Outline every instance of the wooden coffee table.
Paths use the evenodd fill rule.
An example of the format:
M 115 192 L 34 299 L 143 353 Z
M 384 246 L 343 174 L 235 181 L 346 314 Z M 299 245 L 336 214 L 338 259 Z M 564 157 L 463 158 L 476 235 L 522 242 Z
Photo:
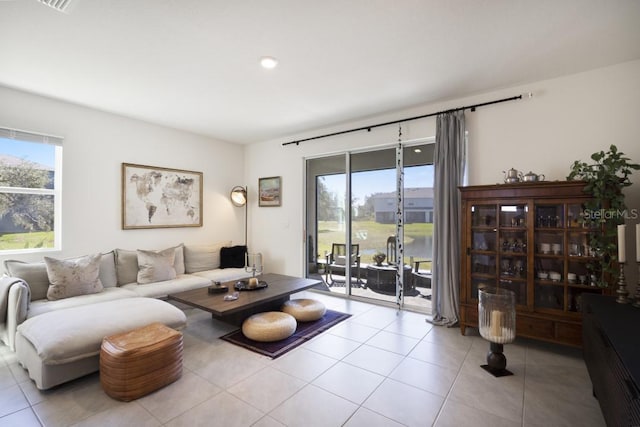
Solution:
M 213 318 L 229 323 L 240 325 L 242 321 L 252 314 L 268 311 L 279 311 L 283 303 L 288 300 L 291 294 L 313 287 L 321 283 L 320 281 L 277 274 L 265 274 L 258 277 L 260 281 L 264 281 L 268 284 L 267 288 L 251 291 L 239 291 L 239 299 L 232 301 L 225 301 L 223 296 L 235 292 L 234 287 L 235 281 L 223 283 L 230 289 L 227 293 L 209 294 L 206 287 L 168 295 L 168 299 L 177 301 L 212 313 Z

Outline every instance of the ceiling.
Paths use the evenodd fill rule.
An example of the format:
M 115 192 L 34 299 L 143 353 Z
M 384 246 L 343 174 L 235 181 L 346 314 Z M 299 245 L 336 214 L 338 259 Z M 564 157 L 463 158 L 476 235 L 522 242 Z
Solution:
M 62 13 L 33 0 L 0 0 L 0 85 L 15 88 L 236 143 L 264 141 L 431 102 L 440 101 L 583 71 L 640 58 L 640 0 L 283 0 L 74 0 L 69 13 Z M 259 67 L 260 56 L 276 56 L 281 63 L 272 71 Z

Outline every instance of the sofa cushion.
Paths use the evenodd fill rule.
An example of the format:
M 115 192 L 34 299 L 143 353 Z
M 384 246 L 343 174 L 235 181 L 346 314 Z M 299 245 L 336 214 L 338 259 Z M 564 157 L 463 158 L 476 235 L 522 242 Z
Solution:
M 235 281 L 253 276 L 251 272 L 247 272 L 244 268 L 228 268 L 226 269 L 216 269 L 193 273 L 194 276 L 199 276 L 208 279 L 213 282 L 226 282 Z
M 129 290 L 123 289 L 119 287 L 109 287 L 99 293 L 76 296 L 76 297 L 50 301 L 46 299 L 32 301 L 27 312 L 27 319 L 47 312 L 86 305 L 108 301 L 127 298 L 137 297 L 137 294 Z M 117 316 L 116 312 L 113 316 Z
M 9 276 L 21 278 L 23 280 L 28 284 L 31 294 L 31 300 L 46 299 L 49 286 L 49 282 L 45 262 L 25 262 L 17 260 L 5 260 L 4 263 L 6 272 Z
M 114 287 L 117 286 L 117 280 L 115 264 L 115 255 L 114 251 L 110 251 L 110 252 L 102 254 L 100 265 L 100 269 L 99 276 L 101 281 L 104 288 Z
M 165 281 L 146 284 L 131 283 L 123 286 L 120 288 L 134 292 L 137 295 L 142 297 L 159 298 L 164 298 L 170 294 L 208 286 L 211 285 L 211 281 L 206 278 L 194 275 L 189 275 L 188 274 L 178 276 L 174 279 Z
M 31 294 L 31 300 L 33 301 L 47 298 L 47 292 L 50 285 L 45 263 L 43 262 L 27 262 L 16 260 L 5 260 L 4 263 L 7 275 L 20 278 L 28 284 Z M 99 276 L 104 288 L 111 287 L 115 287 L 117 283 L 115 265 L 115 253 L 111 251 L 102 255 L 100 265 Z
M 138 254 L 136 250 L 115 249 L 115 261 L 117 277 L 117 282 L 120 286 L 131 283 L 136 283 L 139 269 L 138 262 Z M 172 248 L 175 249 L 174 266 L 177 275 L 184 274 L 185 272 L 184 250 L 184 246 L 182 243 Z
M 56 300 L 81 295 L 97 293 L 103 291 L 103 286 L 99 276 L 99 272 L 101 257 L 100 253 L 77 258 L 62 260 L 49 257 L 44 257 L 45 262 L 50 285 L 47 292 L 47 299 L 52 300 Z
M 245 255 L 247 252 L 247 247 L 244 245 L 236 245 L 238 246 L 225 247 L 221 248 L 220 257 L 220 268 L 224 269 L 227 268 L 240 268 L 245 266 Z
M 231 241 L 227 241 L 225 242 L 221 242 L 210 245 L 187 245 L 184 247 L 185 265 L 185 272 L 189 274 L 196 272 L 216 269 L 220 267 L 220 252 L 222 247 L 231 245 Z
M 177 275 L 180 275 L 185 274 L 184 248 L 184 246 L 182 243 L 175 247 L 175 252 L 174 267 Z
M 175 248 L 169 248 L 158 252 L 154 251 L 140 250 L 137 251 L 138 265 L 137 283 L 142 284 L 171 280 L 176 278 L 176 271 L 174 267 L 175 252 Z

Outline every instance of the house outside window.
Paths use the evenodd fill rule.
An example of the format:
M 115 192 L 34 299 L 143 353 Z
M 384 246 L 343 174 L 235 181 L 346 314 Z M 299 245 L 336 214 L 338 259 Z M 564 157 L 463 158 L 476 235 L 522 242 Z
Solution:
M 61 188 L 62 138 L 0 127 L 0 253 L 14 253 L 59 250 L 61 246 L 60 238 Z

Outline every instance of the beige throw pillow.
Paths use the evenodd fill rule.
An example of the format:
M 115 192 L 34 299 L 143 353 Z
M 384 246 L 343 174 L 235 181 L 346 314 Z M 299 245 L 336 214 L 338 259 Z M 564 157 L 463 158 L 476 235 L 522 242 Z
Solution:
M 99 277 L 99 273 L 101 258 L 101 253 L 76 258 L 63 260 L 59 260 L 48 257 L 44 257 L 47 273 L 49 279 L 50 285 L 47 292 L 47 299 L 52 300 L 57 300 L 80 295 L 98 293 L 103 290 L 103 285 Z
M 232 245 L 230 240 L 225 242 L 221 242 L 210 245 L 185 245 L 184 247 L 185 269 L 187 274 L 203 271 L 211 270 L 220 268 L 220 252 L 222 247 L 228 246 Z
M 139 270 L 137 276 L 137 283 L 144 284 L 176 279 L 176 270 L 174 266 L 176 248 L 169 248 L 162 251 L 137 250 L 137 258 Z
M 43 299 L 47 299 L 47 294 L 50 284 L 45 263 L 43 262 L 25 262 L 17 260 L 5 260 L 4 263 L 7 274 L 13 277 L 17 277 L 27 282 L 31 293 L 31 301 Z M 4 318 L 0 321 L 4 322 Z
M 133 250 L 116 249 L 116 268 L 118 285 L 124 285 L 137 282 L 137 276 L 139 269 L 137 251 Z M 175 249 L 174 267 L 177 275 L 181 275 L 185 273 L 184 253 L 184 246 L 182 243 L 172 248 Z

